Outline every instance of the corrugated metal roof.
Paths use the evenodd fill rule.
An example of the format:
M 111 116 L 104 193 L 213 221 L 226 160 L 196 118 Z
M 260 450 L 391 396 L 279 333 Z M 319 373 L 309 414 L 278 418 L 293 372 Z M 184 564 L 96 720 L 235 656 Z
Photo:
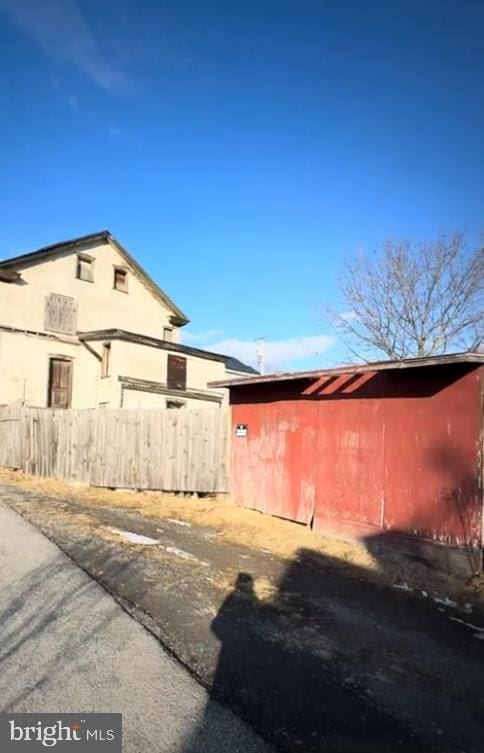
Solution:
M 349 364 L 334 368 L 295 372 L 279 373 L 229 380 L 217 381 L 209 383 L 209 387 L 236 387 L 275 382 L 302 380 L 310 380 L 325 376 L 334 376 L 342 374 L 374 372 L 388 370 L 396 370 L 463 363 L 471 363 L 484 364 L 484 352 L 466 352 L 464 353 L 407 359 L 396 361 L 382 361 L 360 364 Z

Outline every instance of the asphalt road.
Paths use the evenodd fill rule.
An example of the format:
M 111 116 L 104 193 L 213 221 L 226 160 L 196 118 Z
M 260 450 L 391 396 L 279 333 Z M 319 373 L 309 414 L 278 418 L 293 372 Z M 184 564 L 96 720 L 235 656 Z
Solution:
M 205 690 L 176 662 L 167 654 L 153 636 L 128 615 L 110 595 L 33 527 L 16 513 L 0 504 L 0 710 L 23 712 L 123 712 L 124 753 L 243 753 L 262 753 L 271 750 L 242 721 L 209 697 Z

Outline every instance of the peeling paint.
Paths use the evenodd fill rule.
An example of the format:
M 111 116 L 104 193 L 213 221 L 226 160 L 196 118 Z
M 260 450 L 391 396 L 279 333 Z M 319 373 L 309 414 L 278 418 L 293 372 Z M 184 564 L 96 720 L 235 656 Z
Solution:
M 431 544 L 439 548 L 449 546 L 461 550 L 461 561 L 471 574 L 482 570 L 482 490 L 479 486 L 481 434 L 480 380 L 476 378 L 476 368 L 484 374 L 484 367 L 464 366 L 442 366 L 423 373 L 419 368 L 405 373 L 375 373 L 360 383 L 358 379 L 325 382 L 311 390 L 306 383 L 295 380 L 288 384 L 270 382 L 245 388 L 231 396 L 233 423 L 248 423 L 251 428 L 246 442 L 232 442 L 232 493 L 236 501 L 248 507 L 305 524 L 312 522 L 315 531 L 376 542 L 383 534 L 396 533 L 414 540 L 416 554 L 425 558 Z

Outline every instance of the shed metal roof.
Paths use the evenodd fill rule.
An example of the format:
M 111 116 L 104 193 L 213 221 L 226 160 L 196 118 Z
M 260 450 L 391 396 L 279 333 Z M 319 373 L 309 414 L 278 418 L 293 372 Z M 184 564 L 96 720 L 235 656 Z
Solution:
M 412 358 L 395 361 L 390 360 L 358 364 L 349 364 L 334 368 L 269 374 L 230 380 L 217 381 L 209 383 L 209 387 L 246 387 L 257 384 L 315 379 L 326 376 L 335 376 L 343 374 L 357 374 L 361 373 L 404 369 L 465 363 L 471 363 L 484 364 L 484 353 L 474 352 L 465 352 L 463 353 L 428 357 Z

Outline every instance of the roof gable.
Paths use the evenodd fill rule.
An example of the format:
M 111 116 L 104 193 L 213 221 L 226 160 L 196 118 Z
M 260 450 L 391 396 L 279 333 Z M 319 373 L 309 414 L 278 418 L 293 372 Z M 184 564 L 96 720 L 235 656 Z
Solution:
M 94 244 L 108 243 L 115 248 L 120 255 L 134 271 L 155 297 L 162 301 L 165 306 L 172 311 L 174 324 L 181 327 L 190 321 L 182 310 L 178 308 L 172 299 L 161 289 L 141 266 L 107 229 L 99 232 L 52 244 L 28 253 L 0 261 L 0 270 L 9 270 L 33 262 L 39 262 L 63 252 L 75 252 L 81 249 Z

